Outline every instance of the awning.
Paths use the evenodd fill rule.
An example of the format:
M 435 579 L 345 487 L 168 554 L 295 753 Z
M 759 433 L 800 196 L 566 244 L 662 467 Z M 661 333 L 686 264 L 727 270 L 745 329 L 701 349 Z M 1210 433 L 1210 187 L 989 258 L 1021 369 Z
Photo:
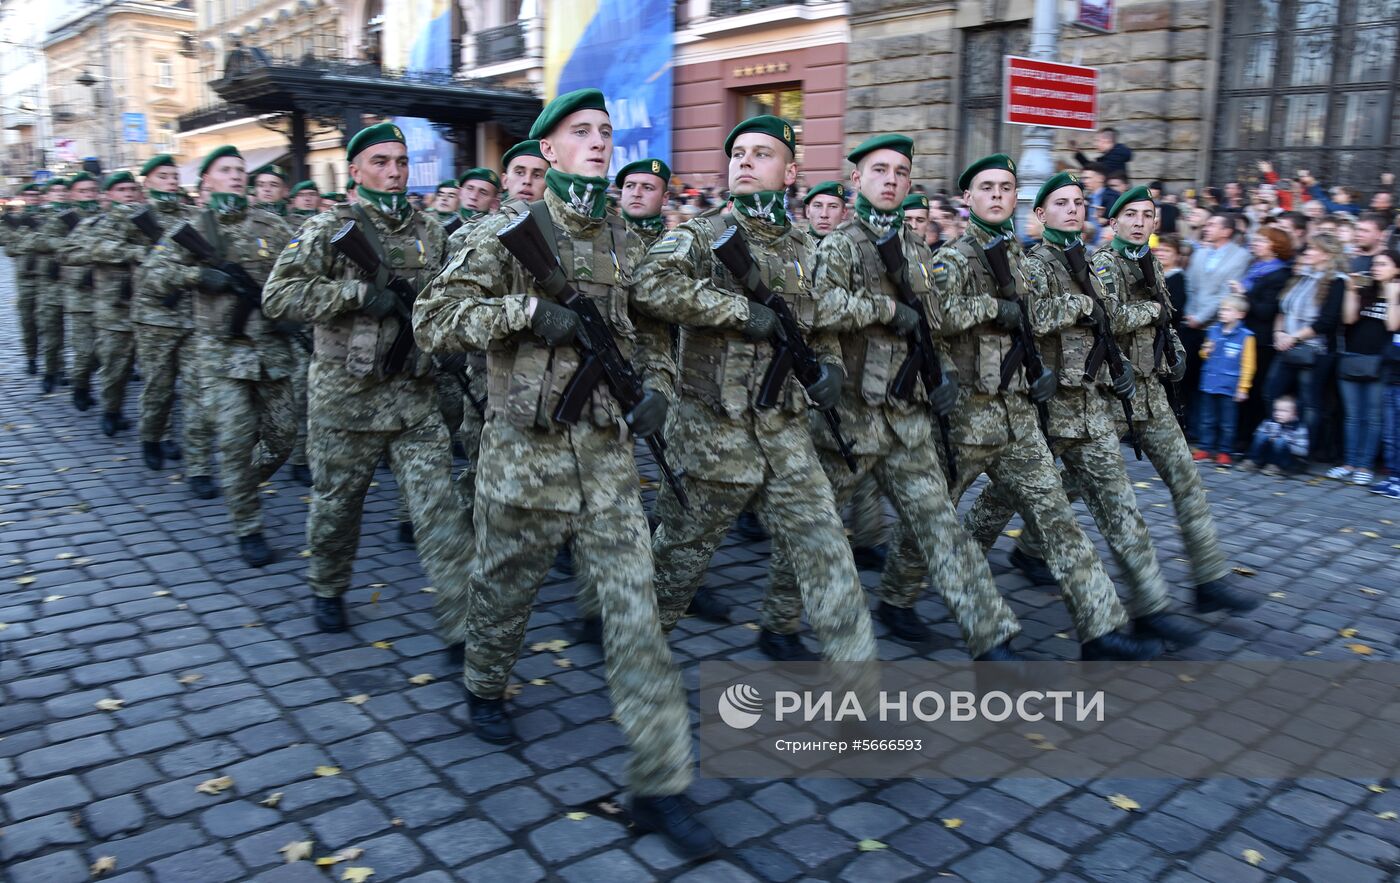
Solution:
M 278 147 L 260 148 L 240 151 L 245 161 L 246 168 L 249 172 L 265 164 L 289 158 L 290 154 L 287 145 Z M 199 167 L 205 157 L 201 156 L 178 165 L 181 187 L 197 188 L 199 183 Z M 285 169 L 289 163 L 282 162 Z

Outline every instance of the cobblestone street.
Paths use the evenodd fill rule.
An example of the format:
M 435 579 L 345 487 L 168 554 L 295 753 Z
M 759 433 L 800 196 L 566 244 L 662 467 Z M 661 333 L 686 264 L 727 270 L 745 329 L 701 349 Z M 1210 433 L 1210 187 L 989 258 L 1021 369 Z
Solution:
M 280 560 L 262 571 L 246 569 L 230 536 L 224 502 L 193 499 L 176 463 L 157 474 L 143 467 L 134 429 L 106 439 L 94 412 L 75 412 L 66 387 L 44 396 L 18 355 L 12 264 L 0 257 L 0 842 L 0 879 L 17 883 L 76 883 L 94 878 L 123 883 L 315 883 L 328 880 L 417 881 L 847 880 L 888 882 L 940 878 L 1007 883 L 1043 880 L 1379 883 L 1400 876 L 1400 782 L 1005 779 L 996 781 L 698 780 L 690 793 L 726 849 L 713 862 L 686 865 L 655 835 L 636 837 L 620 808 L 626 749 L 611 716 L 599 647 L 576 644 L 575 583 L 556 572 L 542 589 L 519 666 L 513 709 L 524 743 L 504 751 L 471 735 L 459 672 L 451 671 L 434 628 L 432 593 L 412 548 L 397 542 L 394 477 L 382 468 L 369 497 L 346 634 L 319 634 L 311 621 L 303 526 L 309 492 L 283 471 L 263 489 L 268 538 Z M 1259 610 L 1234 619 L 1208 618 L 1216 627 L 1199 646 L 1171 658 L 1396 659 L 1400 616 L 1400 509 L 1394 501 L 1320 478 L 1287 480 L 1210 467 L 1203 473 L 1239 586 L 1267 597 Z M 685 618 L 670 643 L 693 691 L 701 659 L 755 658 L 757 606 L 766 579 L 768 547 L 728 537 L 705 581 L 736 608 L 731 626 Z M 1066 606 L 1007 567 L 1005 537 L 991 556 L 999 585 L 1024 623 L 1020 646 L 1041 658 L 1072 658 L 1079 652 Z M 1145 462 L 1128 464 L 1176 601 L 1184 607 L 1188 574 L 1166 490 Z M 915 648 L 880 635 L 881 658 L 965 658 L 942 602 L 928 596 L 918 609 L 937 628 L 933 647 Z M 1139 808 L 1119 809 L 1113 795 L 1127 795 Z M 567 647 L 531 649 L 560 638 Z

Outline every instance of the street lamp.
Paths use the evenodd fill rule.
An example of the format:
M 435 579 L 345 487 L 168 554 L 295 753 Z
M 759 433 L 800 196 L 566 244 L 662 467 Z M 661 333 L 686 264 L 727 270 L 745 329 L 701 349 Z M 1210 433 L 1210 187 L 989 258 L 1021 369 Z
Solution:
M 78 84 L 88 88 L 92 88 L 98 83 L 98 79 L 93 76 L 85 67 L 75 81 Z

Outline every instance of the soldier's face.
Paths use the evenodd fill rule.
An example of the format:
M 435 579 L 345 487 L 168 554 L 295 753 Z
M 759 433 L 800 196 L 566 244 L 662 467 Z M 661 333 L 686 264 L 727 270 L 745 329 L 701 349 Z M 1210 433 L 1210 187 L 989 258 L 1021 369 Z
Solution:
M 70 187 L 70 194 L 71 200 L 76 202 L 97 200 L 99 196 L 99 190 L 97 182 L 93 181 L 82 181 Z
M 292 202 L 294 208 L 301 210 L 313 210 L 317 209 L 321 201 L 319 194 L 313 190 L 304 190 L 297 193 Z
M 244 161 L 241 157 L 228 156 L 217 159 L 204 174 L 207 187 L 212 193 L 232 193 L 241 194 L 246 191 L 247 175 Z
M 634 218 L 650 218 L 659 215 L 666 196 L 665 182 L 657 176 L 645 173 L 637 173 L 629 176 L 624 180 L 621 192 L 621 206 L 625 215 Z
M 148 189 L 158 192 L 167 193 L 177 192 L 179 188 L 179 172 L 174 166 L 164 165 L 153 170 L 145 179 L 145 184 Z
M 963 198 L 974 213 L 987 222 L 994 224 L 1002 222 L 1010 217 L 1016 206 L 1016 179 L 1014 173 L 1001 169 L 990 169 L 977 174 L 970 183 L 970 189 L 964 193 Z
M 810 228 L 818 234 L 824 236 L 830 233 L 841 223 L 844 216 L 845 206 L 844 201 L 834 196 L 828 195 L 821 195 L 812 198 L 807 204 L 806 212 Z
M 1049 194 L 1041 207 L 1035 210 L 1036 217 L 1041 221 L 1042 225 L 1061 230 L 1076 232 L 1082 230 L 1085 218 L 1086 200 L 1082 189 L 1076 185 L 1069 185 L 1058 189 Z
M 447 213 L 455 212 L 459 204 L 458 193 L 456 189 L 452 188 L 443 188 L 437 191 L 432 208 L 440 212 Z
M 593 109 L 585 109 L 573 113 L 564 118 L 547 137 L 540 139 L 541 153 L 553 167 L 564 173 L 594 177 L 606 177 L 613 150 L 613 127 L 607 112 Z
M 928 229 L 929 215 L 928 210 L 922 209 L 905 210 L 904 217 L 905 224 L 917 237 L 924 237 Z
M 475 179 L 464 181 L 459 190 L 459 199 L 462 208 L 480 212 L 486 212 L 490 211 L 497 192 L 496 188 L 488 182 Z
M 893 149 L 879 149 L 862 158 L 857 168 L 852 174 L 852 181 L 861 194 L 878 209 L 885 212 L 893 211 L 907 195 L 911 184 L 910 174 L 911 164 L 909 159 Z
M 259 202 L 273 203 L 285 200 L 288 187 L 277 175 L 263 174 L 258 176 L 254 184 L 254 191 L 255 200 Z
M 1156 222 L 1156 211 L 1154 203 L 1141 201 L 1128 204 L 1110 224 L 1118 237 L 1135 245 L 1145 244 L 1154 230 Z
M 109 188 L 108 193 L 112 202 L 120 204 L 131 204 L 140 200 L 141 194 L 140 186 L 133 182 L 119 184 Z
M 67 202 L 68 198 L 67 189 L 64 187 L 50 187 L 45 195 L 49 204 L 62 204 Z
M 25 191 L 22 195 L 25 206 L 35 206 L 39 205 L 42 195 L 34 191 Z
M 522 156 L 514 158 L 506 172 L 504 184 L 505 191 L 515 198 L 531 201 L 541 198 L 544 192 L 544 181 L 548 163 L 539 157 L 531 156 Z
M 758 132 L 745 132 L 737 137 L 732 147 L 728 169 L 729 190 L 736 195 L 746 195 L 762 191 L 772 191 L 786 188 L 796 182 L 797 167 L 786 144 L 777 138 Z
M 402 192 L 406 190 L 409 176 L 409 168 L 406 145 L 396 142 L 387 142 L 367 147 L 359 153 L 349 167 L 351 177 L 356 183 L 380 192 Z

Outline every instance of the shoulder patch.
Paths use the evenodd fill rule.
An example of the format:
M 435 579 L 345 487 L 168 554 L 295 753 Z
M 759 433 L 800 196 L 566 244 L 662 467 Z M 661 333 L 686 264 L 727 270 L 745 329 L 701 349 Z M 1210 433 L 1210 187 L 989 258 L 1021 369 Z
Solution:
M 298 248 L 300 243 L 300 238 L 298 237 L 289 241 L 284 250 L 290 251 Z
M 679 246 L 680 236 L 676 231 L 670 231 L 653 245 L 648 251 L 652 254 L 669 254 L 674 252 Z

